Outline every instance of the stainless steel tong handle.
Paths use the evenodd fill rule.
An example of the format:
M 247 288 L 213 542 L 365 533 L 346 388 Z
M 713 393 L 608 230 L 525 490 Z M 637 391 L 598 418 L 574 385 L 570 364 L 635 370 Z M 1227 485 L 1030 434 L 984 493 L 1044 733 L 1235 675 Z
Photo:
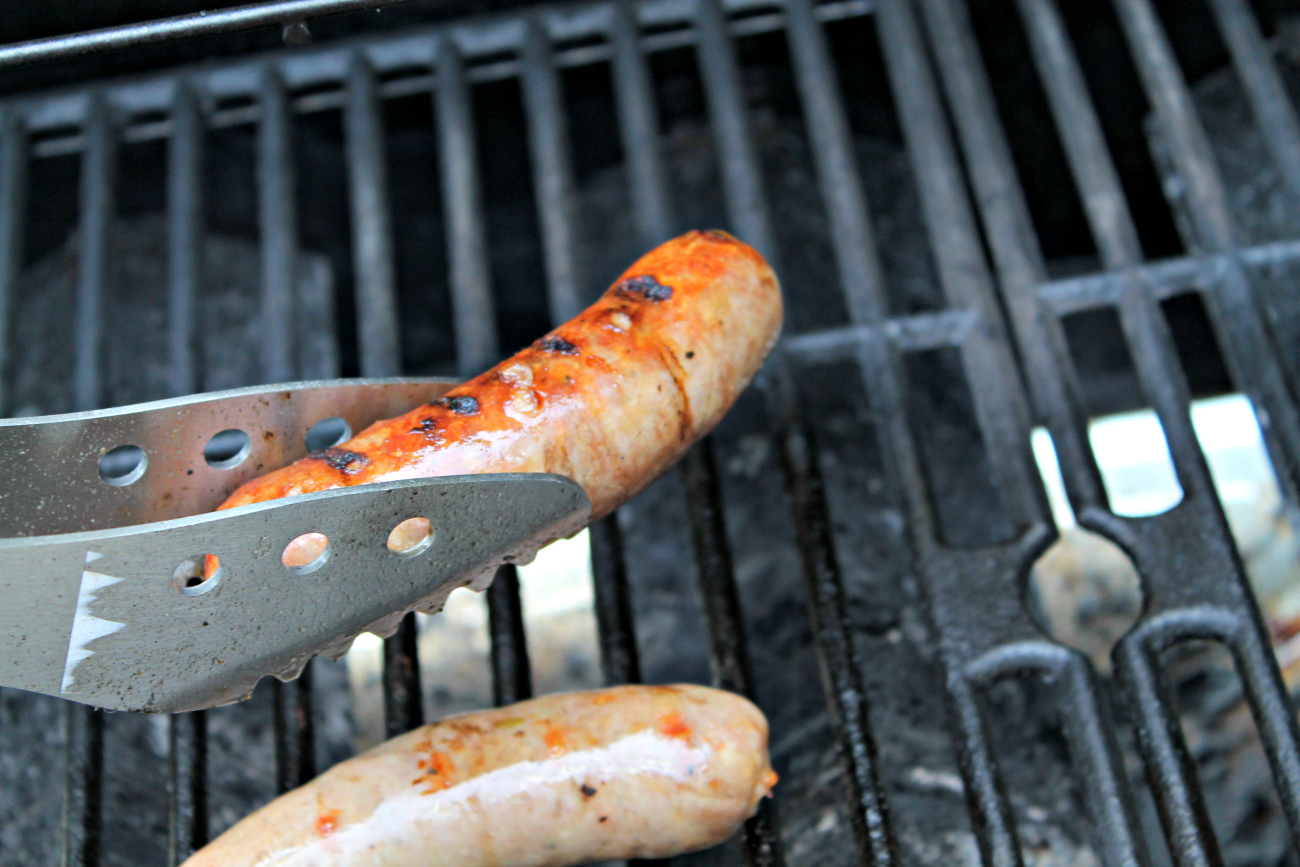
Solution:
M 321 418 L 339 416 L 354 430 L 435 399 L 454 385 L 442 380 L 362 380 L 306 383 L 245 389 L 96 412 L 0 421 L 0 536 L 0 604 L 0 683 L 112 709 L 176 712 L 224 704 L 244 698 L 264 675 L 294 678 L 313 654 L 341 655 L 359 632 L 390 633 L 405 611 L 438 609 L 453 588 L 469 585 L 482 589 L 501 563 L 527 561 L 540 546 L 577 532 L 589 521 L 590 503 L 579 485 L 559 475 L 527 474 L 456 476 L 359 486 L 212 512 L 242 482 L 306 454 L 305 432 Z M 100 458 L 126 444 L 143 450 L 144 462 L 123 485 L 100 477 Z M 213 436 L 232 428 L 248 435 L 248 446 L 238 458 L 208 463 L 203 448 Z M 388 544 L 395 527 L 416 517 L 425 533 L 408 544 Z M 292 542 L 306 535 L 316 546 L 310 563 L 286 557 Z

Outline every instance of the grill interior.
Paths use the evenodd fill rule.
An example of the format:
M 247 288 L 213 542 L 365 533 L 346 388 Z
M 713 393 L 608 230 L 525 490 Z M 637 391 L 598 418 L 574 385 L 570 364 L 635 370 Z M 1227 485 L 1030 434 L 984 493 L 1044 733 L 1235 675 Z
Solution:
M 1058 4 L 1050 0 L 647 0 L 526 9 L 340 39 L 9 98 L 0 108 L 0 410 L 10 415 L 71 411 L 254 383 L 340 376 L 471 375 L 574 315 L 642 250 L 689 227 L 723 226 L 766 253 L 782 277 L 788 307 L 785 337 L 761 377 L 708 442 L 590 535 L 600 672 L 575 673 L 576 683 L 700 680 L 753 695 L 770 718 L 780 787 L 736 844 L 677 859 L 684 864 L 1295 864 L 1300 821 L 1300 756 L 1293 705 L 1272 645 L 1189 414 L 1192 398 L 1239 391 L 1253 404 L 1284 504 L 1295 504 L 1300 467 L 1295 269 L 1300 250 L 1300 129 L 1292 104 L 1300 78 L 1293 10 L 1279 2 Z M 317 659 L 297 682 L 266 682 L 247 704 L 169 718 L 111 714 L 5 689 L 0 695 L 0 864 L 174 864 L 250 810 L 351 754 L 353 718 L 344 666 Z M 1053 621 L 1029 573 L 1059 532 L 1031 447 L 1036 427 L 1048 433 L 1076 521 L 1116 543 L 1141 576 L 1124 638 L 1090 657 L 1049 639 Z M 1089 419 L 1145 407 L 1158 419 L 1182 499 L 1149 517 L 1121 517 L 1090 445 Z M 518 576 L 505 568 L 487 594 L 492 699 L 511 703 L 534 691 Z M 384 644 L 383 711 L 388 734 L 407 730 L 444 706 L 421 685 L 414 618 Z

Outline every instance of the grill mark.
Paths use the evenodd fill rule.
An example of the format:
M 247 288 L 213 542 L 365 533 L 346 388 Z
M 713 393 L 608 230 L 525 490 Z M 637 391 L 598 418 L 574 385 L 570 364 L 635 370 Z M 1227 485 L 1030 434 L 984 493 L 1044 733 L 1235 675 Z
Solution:
M 614 291 L 620 294 L 636 297 L 656 303 L 670 299 L 673 293 L 673 288 L 661 283 L 652 275 L 642 275 L 626 278 L 616 286 Z
M 479 404 L 476 398 L 466 395 L 465 396 L 447 397 L 441 398 L 434 402 L 435 404 L 449 409 L 459 415 L 471 415 L 476 414 L 479 410 Z
M 545 351 L 566 355 L 578 355 L 580 351 L 578 346 L 572 343 L 564 338 L 557 335 L 548 335 L 537 342 L 537 347 Z
M 313 454 L 308 457 L 320 460 L 334 469 L 342 472 L 350 476 L 357 474 L 369 466 L 370 460 L 367 455 L 359 452 L 337 448 L 330 448 Z

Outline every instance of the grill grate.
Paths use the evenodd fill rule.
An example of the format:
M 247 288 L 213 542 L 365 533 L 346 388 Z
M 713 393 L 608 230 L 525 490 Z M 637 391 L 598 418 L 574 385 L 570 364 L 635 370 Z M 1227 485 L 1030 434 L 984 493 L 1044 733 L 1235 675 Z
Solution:
M 761 383 L 786 489 L 831 728 L 846 770 L 844 798 L 859 864 L 902 864 L 876 743 L 897 733 L 873 730 L 849 586 L 818 432 L 799 384 L 819 365 L 850 362 L 860 373 L 891 496 L 899 502 L 941 669 L 973 834 L 985 864 L 1024 864 L 1015 811 L 995 752 L 985 699 L 998 681 L 1036 675 L 1051 681 L 1098 861 L 1111 867 L 1151 863 L 1108 692 L 1083 656 L 1046 639 L 1024 605 L 1021 578 L 1056 536 L 1029 445 L 1035 421 L 1051 431 L 1069 497 L 1082 524 L 1118 542 L 1138 565 L 1147 602 L 1140 621 L 1113 652 L 1121 712 L 1130 718 L 1174 864 L 1223 863 L 1195 769 L 1161 670 L 1160 654 L 1176 643 L 1210 638 L 1231 650 L 1263 742 L 1290 833 L 1300 836 L 1300 754 L 1295 716 L 1188 415 L 1191 397 L 1159 302 L 1190 289 L 1201 293 L 1234 382 L 1254 401 L 1285 498 L 1294 504 L 1300 481 L 1300 407 L 1257 287 L 1260 268 L 1300 261 L 1300 240 L 1247 246 L 1233 225 L 1209 143 L 1151 0 L 1114 0 L 1115 10 L 1178 179 L 1195 249 L 1176 260 L 1148 262 L 1079 61 L 1054 0 L 1016 0 L 1029 45 L 1103 269 L 1096 274 L 1051 280 L 965 5 L 958 0 L 732 0 L 643 0 L 534 11 L 11 100 L 0 106 L 0 334 L 5 334 L 21 257 L 30 159 L 81 154 L 75 333 L 75 406 L 101 405 L 108 247 L 118 144 L 167 139 L 169 384 L 175 394 L 196 389 L 195 316 L 201 261 L 204 131 L 255 122 L 261 262 L 261 374 L 266 382 L 294 379 L 305 371 L 294 323 L 299 246 L 292 136 L 294 114 L 343 110 L 360 375 L 401 374 L 393 222 L 384 154 L 384 100 L 429 93 L 434 105 L 458 371 L 472 374 L 500 357 L 470 85 L 517 78 L 521 86 L 550 321 L 570 319 L 587 296 L 561 69 L 609 60 L 636 234 L 644 247 L 674 232 L 649 56 L 694 45 L 731 229 L 775 260 L 782 257 L 734 39 L 764 33 L 784 33 L 848 325 L 787 336 Z M 902 315 L 892 312 L 878 242 L 824 24 L 872 15 L 944 298 L 943 310 Z M 1141 384 L 1163 428 L 1185 498 L 1159 516 L 1126 519 L 1111 513 L 1087 439 L 1087 414 L 1060 320 L 1099 306 L 1116 310 Z M 1013 530 L 1004 539 L 961 546 L 950 543 L 911 397 L 908 357 L 947 351 L 967 383 L 991 485 Z M 751 667 L 721 472 L 708 440 L 691 451 L 680 469 L 715 682 L 749 695 L 761 692 Z M 1300 127 L 1247 0 L 1209 2 L 1278 173 L 1300 195 Z M 637 555 L 614 516 L 593 527 L 592 548 L 602 671 L 611 684 L 641 679 L 627 562 Z M 99 864 L 104 737 L 101 712 L 66 706 L 65 864 Z M 208 837 L 207 717 L 192 713 L 170 719 L 170 861 L 181 860 Z M 532 695 L 517 573 L 506 566 L 488 594 L 494 698 L 501 704 Z M 281 792 L 316 774 L 310 666 L 297 682 L 273 685 L 276 786 Z M 385 719 L 390 736 L 422 722 L 414 616 L 384 646 Z M 746 864 L 784 864 L 777 812 L 768 801 L 744 834 Z

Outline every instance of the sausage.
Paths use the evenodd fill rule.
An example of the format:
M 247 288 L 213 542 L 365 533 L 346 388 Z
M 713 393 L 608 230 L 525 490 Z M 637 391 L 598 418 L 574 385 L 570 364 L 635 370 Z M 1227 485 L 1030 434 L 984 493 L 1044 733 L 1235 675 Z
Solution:
M 220 508 L 352 485 L 418 477 L 497 472 L 549 472 L 569 476 L 587 491 L 596 520 L 643 489 L 715 426 L 759 368 L 777 338 L 782 318 L 782 299 L 773 271 L 756 251 L 721 231 L 694 231 L 666 243 L 640 258 L 592 307 L 491 370 L 401 417 L 376 423 L 351 440 L 242 485 Z
M 506 707 L 454 717 L 409 732 L 339 765 L 242 820 L 187 861 L 183 867 L 301 867 L 308 865 L 384 865 L 388 867 L 553 867 L 607 859 L 660 858 L 704 848 L 726 840 L 749 818 L 777 780 L 767 760 L 767 722 L 755 705 L 735 694 L 693 685 L 622 687 L 549 696 Z

